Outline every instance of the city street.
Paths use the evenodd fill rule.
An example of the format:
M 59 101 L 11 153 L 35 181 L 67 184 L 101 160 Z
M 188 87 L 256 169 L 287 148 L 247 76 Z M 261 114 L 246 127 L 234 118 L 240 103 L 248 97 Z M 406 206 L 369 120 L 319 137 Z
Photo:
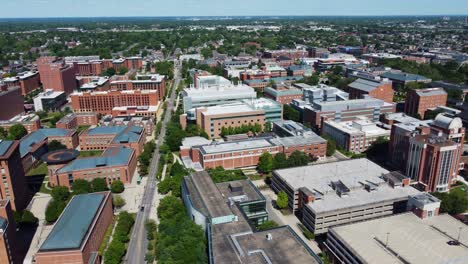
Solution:
M 146 231 L 144 225 L 145 221 L 149 218 L 149 213 L 156 214 L 156 212 L 150 210 L 154 202 L 155 191 L 157 193 L 157 182 L 156 175 L 158 170 L 160 157 L 159 152 L 159 147 L 163 142 L 167 123 L 170 119 L 174 108 L 174 102 L 176 95 L 177 88 L 181 79 L 179 64 L 175 61 L 174 74 L 174 80 L 172 92 L 168 100 L 166 115 L 164 118 L 161 132 L 157 139 L 157 145 L 150 165 L 147 183 L 144 190 L 141 206 L 141 210 L 137 212 L 135 223 L 128 247 L 127 254 L 125 258 L 125 263 L 138 264 L 145 263 L 145 256 L 147 249 L 148 242 L 146 238 Z

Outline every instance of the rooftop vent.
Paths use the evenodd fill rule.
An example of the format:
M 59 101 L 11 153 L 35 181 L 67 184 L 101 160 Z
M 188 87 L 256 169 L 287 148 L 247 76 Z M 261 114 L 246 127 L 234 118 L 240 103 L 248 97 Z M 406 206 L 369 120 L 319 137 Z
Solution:
M 339 181 L 330 182 L 332 187 L 340 197 L 345 196 L 343 195 L 348 195 L 350 191 L 350 190 L 341 180 Z
M 239 182 L 232 182 L 229 184 L 229 188 L 231 192 L 241 192 L 243 191 L 243 187 L 241 183 Z

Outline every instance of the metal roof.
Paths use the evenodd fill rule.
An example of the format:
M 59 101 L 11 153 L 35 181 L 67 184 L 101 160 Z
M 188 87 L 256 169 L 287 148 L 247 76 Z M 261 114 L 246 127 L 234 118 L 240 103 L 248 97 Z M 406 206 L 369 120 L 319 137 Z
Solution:
M 369 92 L 372 91 L 377 88 L 381 85 L 380 82 L 378 82 L 367 80 L 361 79 L 357 79 L 357 80 L 350 84 L 349 83 L 349 87 L 363 91 Z
M 0 156 L 6 155 L 5 154 L 9 149 L 10 148 L 14 141 L 4 140 L 0 140 Z
M 82 243 L 92 224 L 106 195 L 102 193 L 94 193 L 90 194 L 77 195 L 73 197 L 58 220 L 50 233 L 38 251 L 48 251 L 72 249 L 80 248 Z
M 72 130 L 56 128 L 48 128 L 44 129 L 40 129 L 31 133 L 23 138 L 20 142 L 20 153 L 21 157 L 24 157 L 31 149 L 34 145 L 43 140 L 49 137 L 63 137 L 69 135 Z

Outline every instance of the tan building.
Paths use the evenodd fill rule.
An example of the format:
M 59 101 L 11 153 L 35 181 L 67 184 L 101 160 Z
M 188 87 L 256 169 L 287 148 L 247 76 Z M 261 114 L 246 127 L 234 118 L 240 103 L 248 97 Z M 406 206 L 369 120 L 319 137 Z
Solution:
M 428 109 L 437 107 L 438 106 L 445 106 L 447 101 L 447 94 L 443 88 L 429 88 L 425 89 L 421 89 L 411 90 L 407 95 L 405 103 L 405 107 L 404 112 L 409 115 L 414 116 L 418 115 L 422 118 L 424 118 L 425 114 Z
M 68 204 L 46 239 L 42 244 L 34 258 L 35 264 L 96 264 L 101 262 L 98 252 L 105 235 L 107 229 L 112 222 L 113 215 L 112 202 L 112 197 L 110 192 L 75 195 Z

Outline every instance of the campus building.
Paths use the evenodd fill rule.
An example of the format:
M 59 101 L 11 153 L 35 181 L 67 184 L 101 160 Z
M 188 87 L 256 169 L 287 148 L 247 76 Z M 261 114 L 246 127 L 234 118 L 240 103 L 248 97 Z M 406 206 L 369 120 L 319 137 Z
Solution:
M 56 124 L 56 128 L 69 129 L 75 129 L 79 127 L 80 126 L 90 126 L 97 125 L 98 123 L 98 117 L 96 113 L 70 113 L 65 116 L 59 120 Z
M 113 117 L 109 115 L 107 115 L 102 118 L 100 122 L 99 122 L 101 126 L 137 126 L 143 128 L 147 136 L 152 136 L 155 128 L 155 120 L 153 117 L 145 116 L 121 116 Z
M 111 146 L 124 146 L 135 149 L 138 156 L 143 150 L 146 138 L 144 132 L 144 128 L 132 125 L 125 126 L 124 124 L 119 126 L 101 126 L 88 129 L 81 132 L 79 138 L 80 146 L 81 150 L 104 150 Z
M 303 76 L 283 76 L 279 77 L 274 77 L 263 79 L 249 79 L 244 81 L 245 84 L 257 90 L 263 91 L 266 87 L 270 86 L 272 82 L 275 83 L 283 84 L 287 85 L 291 85 L 296 82 L 303 80 Z
M 273 127 L 272 129 L 274 133 L 280 137 L 300 136 L 304 136 L 315 135 L 315 134 L 311 129 L 304 126 L 303 124 L 295 122 L 291 120 L 279 120 L 281 121 L 277 121 L 273 122 Z
M 316 86 L 312 86 L 302 83 L 294 84 L 294 86 L 300 88 L 303 92 L 303 97 L 304 101 L 311 104 L 314 103 L 325 102 L 344 101 L 349 99 L 349 94 L 335 87 L 332 87 L 324 84 L 320 84 Z
M 306 135 L 301 135 L 279 138 L 269 137 L 240 140 L 228 142 L 212 143 L 199 137 L 187 138 L 183 141 L 180 151 L 182 159 L 187 166 L 197 170 L 217 167 L 221 166 L 227 169 L 233 169 L 247 167 L 253 167 L 257 165 L 262 154 L 268 152 L 274 156 L 278 153 L 283 153 L 288 157 L 295 151 L 300 151 L 304 152 L 310 157 L 322 158 L 326 156 L 326 151 L 327 145 L 326 140 L 313 133 Z
M 270 58 L 287 57 L 291 59 L 296 59 L 298 60 L 304 57 L 308 57 L 308 52 L 306 50 L 292 49 L 283 49 L 281 50 L 267 50 L 263 53 L 263 57 L 266 58 Z
M 47 153 L 42 159 L 48 164 L 49 176 L 49 181 L 51 186 L 65 186 L 69 188 L 73 188 L 73 182 L 78 179 L 90 181 L 96 178 L 105 178 L 109 186 L 114 180 L 119 180 L 125 183 L 131 183 L 134 174 L 136 169 L 138 156 L 137 152 L 132 148 L 121 146 L 111 146 L 104 151 L 102 155 L 97 157 L 79 158 L 68 150 L 61 150 L 54 152 Z
M 157 74 L 143 75 L 137 74 L 134 80 L 121 80 L 111 81 L 110 85 L 112 90 L 154 90 L 158 91 L 159 98 L 164 98 L 166 89 L 165 80 L 165 76 Z
M 42 84 L 44 90 L 51 89 L 58 92 L 64 92 L 67 96 L 71 94 L 77 87 L 77 83 L 75 77 L 76 70 L 73 65 L 66 64 L 64 60 L 56 57 L 41 57 L 37 59 L 37 66 Z
M 104 192 L 100 193 L 94 193 L 77 195 L 73 196 L 58 220 L 34 257 L 35 264 L 48 264 L 52 263 L 71 264 L 95 264 L 102 263 L 98 252 L 105 235 L 107 228 L 111 225 L 113 217 L 112 198 L 110 192 Z
M 25 179 L 25 173 L 21 161 L 19 146 L 19 142 L 17 141 L 0 140 L 0 173 L 2 180 L 0 187 L 0 200 L 9 200 L 11 208 L 16 211 L 25 209 L 29 201 L 29 194 Z
M 346 151 L 357 153 L 365 152 L 372 144 L 375 141 L 379 138 L 389 139 L 390 135 L 390 131 L 377 126 L 376 123 L 365 118 L 357 118 L 356 120 L 350 121 L 337 122 L 333 120 L 327 120 L 322 123 L 322 135 L 326 136 L 332 139 L 336 142 L 336 145 L 342 148 Z
M 77 76 L 76 79 L 78 80 L 79 84 L 79 91 L 87 92 L 98 91 L 105 91 L 110 90 L 111 86 L 110 87 L 110 82 L 108 77 L 92 76 Z
M 388 171 L 367 159 L 354 159 L 344 161 L 277 170 L 273 171 L 272 182 L 272 187 L 275 192 L 285 191 L 288 196 L 288 208 L 293 212 L 300 212 L 302 216 L 301 222 L 314 234 L 322 234 L 327 232 L 330 227 L 376 218 L 407 211 L 408 198 L 421 192 L 409 186 L 409 179 L 400 173 Z
M 266 98 L 269 98 L 278 102 L 282 104 L 289 104 L 295 99 L 302 99 L 303 95 L 303 93 L 301 90 L 291 87 L 282 86 L 278 85 L 276 85 L 272 87 L 266 87 L 264 90 L 264 94 Z
M 427 84 L 433 81 L 429 78 L 420 75 L 401 72 L 395 71 L 388 71 L 381 74 L 379 75 L 383 78 L 389 79 L 392 83 L 394 88 L 403 87 L 410 83 L 420 83 Z
M 241 127 L 247 125 L 259 125 L 263 131 L 266 122 L 271 122 L 281 120 L 282 116 L 282 105 L 270 99 L 262 98 L 258 99 L 246 100 L 236 103 L 207 107 L 202 107 L 195 109 L 196 117 L 196 124 L 209 135 L 210 138 L 218 138 L 221 136 L 223 129 Z M 186 127 L 183 121 L 184 115 L 181 117 L 182 127 Z
M 18 115 L 8 120 L 4 120 L 0 121 L 0 127 L 1 127 L 5 130 L 6 134 L 12 126 L 16 124 L 21 124 L 25 127 L 29 134 L 41 128 L 41 124 L 39 116 L 33 113 L 29 113 L 29 114 L 22 115 Z
M 367 79 L 360 78 L 353 82 L 348 85 L 348 90 L 350 99 L 360 99 L 364 98 L 368 96 L 382 100 L 388 103 L 392 103 L 393 101 L 394 91 L 392 87 L 392 82 L 387 79 L 385 79 L 378 77 L 372 78 L 365 78 Z
M 20 114 L 24 113 L 24 100 L 22 96 L 20 87 L 12 87 L 0 91 L 0 105 L 2 105 L 2 111 L 0 111 L 0 120 L 9 120 Z
M 127 113 L 128 107 L 133 107 L 136 109 L 139 107 L 146 107 L 146 108 L 158 106 L 160 98 L 158 91 L 152 90 L 135 91 L 131 90 L 132 91 L 115 91 L 93 92 L 82 92 L 74 93 L 70 96 L 71 100 L 71 105 L 75 113 L 76 112 L 94 112 L 102 114 L 112 114 L 112 111 L 121 111 L 122 106 Z
M 37 89 L 40 87 L 40 77 L 38 72 L 30 71 L 26 72 L 22 72 L 17 74 L 17 76 L 5 78 L 2 81 L 6 84 L 8 88 L 17 87 L 19 86 L 21 89 L 21 94 L 24 96 Z
M 13 215 L 13 211 L 10 200 L 0 199 L 0 264 L 20 263 L 20 258 L 18 254 L 18 242 L 16 234 L 16 226 Z
M 209 263 L 321 263 L 320 259 L 297 235 L 288 225 L 264 231 L 256 231 L 254 227 L 268 219 L 266 208 L 266 200 L 250 181 L 246 180 L 215 184 L 206 171 L 192 173 L 185 177 L 182 183 L 182 198 L 189 216 L 206 231 L 208 243 L 208 253 Z
M 407 213 L 331 228 L 328 233 L 325 247 L 336 263 L 352 264 L 357 263 L 411 263 L 415 264 L 438 263 L 465 263 L 468 255 L 468 250 L 466 246 L 468 239 L 466 235 L 467 229 L 466 225 L 449 215 L 436 215 L 427 218 L 419 217 L 412 213 Z M 435 202 L 427 197 L 423 203 L 431 204 Z M 458 241 L 461 245 L 453 245 Z
M 60 91 L 55 91 L 51 89 L 48 89 L 43 92 L 39 93 L 33 100 L 34 104 L 34 109 L 36 112 L 41 111 L 47 112 L 50 111 L 54 111 L 59 110 L 61 106 L 65 104 L 67 101 L 66 95 L 64 92 Z
M 447 101 L 447 94 L 443 88 L 428 88 L 426 89 L 415 89 L 408 92 L 405 101 L 405 105 L 404 112 L 411 116 L 419 116 L 421 119 L 425 117 L 426 111 L 432 108 L 439 106 L 445 106 Z
M 118 72 L 120 69 L 125 68 L 129 70 L 138 70 L 142 69 L 143 65 L 143 61 L 141 57 L 133 57 L 114 59 L 99 59 L 99 56 L 78 56 L 76 57 L 65 57 L 65 62 L 75 67 L 77 71 L 77 75 L 90 76 L 98 76 L 103 74 L 106 70 L 110 68 L 114 68 Z

